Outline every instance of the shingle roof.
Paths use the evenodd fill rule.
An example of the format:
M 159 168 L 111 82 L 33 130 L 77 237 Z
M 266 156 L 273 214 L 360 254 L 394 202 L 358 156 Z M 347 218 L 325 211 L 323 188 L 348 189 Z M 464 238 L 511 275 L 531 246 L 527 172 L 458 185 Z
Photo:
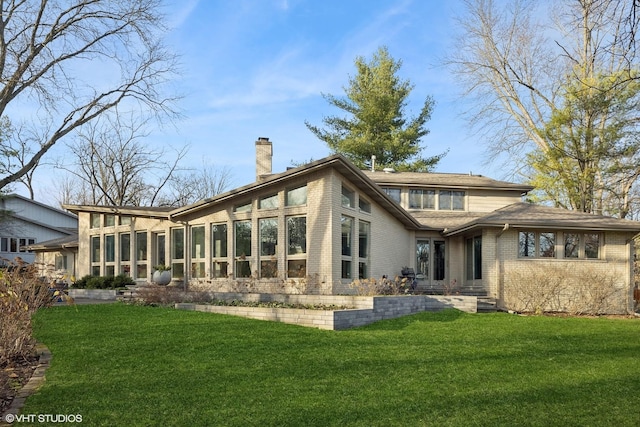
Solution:
M 457 234 L 473 229 L 483 227 L 502 227 L 507 226 L 515 228 L 575 229 L 601 231 L 626 231 L 640 233 L 640 222 L 569 210 L 527 203 L 515 203 L 463 224 L 445 229 L 444 234 L 449 236 Z
M 525 193 L 531 191 L 534 187 L 529 185 L 497 180 L 480 175 L 448 173 L 397 172 L 389 173 L 378 171 L 373 172 L 369 171 L 363 171 L 365 175 L 378 184 L 382 186 L 388 185 L 405 186 L 419 186 L 436 187 L 452 189 L 471 189 L 469 188 L 482 189 L 515 190 Z

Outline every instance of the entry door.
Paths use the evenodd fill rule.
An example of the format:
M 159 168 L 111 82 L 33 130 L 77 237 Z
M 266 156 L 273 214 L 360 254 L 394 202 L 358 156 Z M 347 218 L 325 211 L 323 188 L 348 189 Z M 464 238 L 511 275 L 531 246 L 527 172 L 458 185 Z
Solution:
M 445 241 L 433 239 L 418 239 L 416 242 L 416 278 L 428 284 L 439 281 L 445 280 L 446 274 L 445 245 Z

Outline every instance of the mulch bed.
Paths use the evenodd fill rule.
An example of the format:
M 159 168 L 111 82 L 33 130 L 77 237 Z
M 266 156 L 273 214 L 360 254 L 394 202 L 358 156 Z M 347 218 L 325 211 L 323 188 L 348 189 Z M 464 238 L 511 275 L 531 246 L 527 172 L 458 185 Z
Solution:
M 28 382 L 39 363 L 39 357 L 35 353 L 32 357 L 15 361 L 6 366 L 0 367 L 0 414 L 4 413 L 9 407 L 15 397 L 24 385 Z

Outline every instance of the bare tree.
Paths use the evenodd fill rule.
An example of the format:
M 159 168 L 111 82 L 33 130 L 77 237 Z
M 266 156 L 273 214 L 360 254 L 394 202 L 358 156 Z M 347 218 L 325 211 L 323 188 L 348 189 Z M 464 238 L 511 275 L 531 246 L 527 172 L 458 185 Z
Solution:
M 499 7 L 490 0 L 466 0 L 466 14 L 460 17 L 461 33 L 447 62 L 465 87 L 465 94 L 473 98 L 475 107 L 469 113 L 471 125 L 489 142 L 489 153 L 493 159 L 504 156 L 514 168 L 534 177 L 545 193 L 543 197 L 557 204 L 586 211 L 600 211 L 606 206 L 621 205 L 613 212 L 623 217 L 628 210 L 624 205 L 640 171 L 637 160 L 640 150 L 637 125 L 637 115 L 640 87 L 634 39 L 639 17 L 635 16 L 635 2 L 621 2 L 613 0 L 569 0 L 558 2 L 513 1 Z M 543 8 L 550 10 L 550 16 L 546 21 L 540 18 Z
M 129 109 L 138 108 L 155 113 L 159 117 L 173 116 L 177 113 L 172 107 L 175 97 L 163 94 L 164 84 L 176 69 L 175 57 L 164 48 L 161 35 L 165 31 L 160 0 L 95 0 L 45 1 L 2 1 L 2 19 L 0 23 L 0 117 L 9 116 L 17 123 L 17 113 L 13 106 L 28 106 L 34 110 L 33 117 L 23 118 L 26 122 L 45 130 L 41 139 L 23 151 L 30 154 L 25 159 L 2 173 L 0 177 L 0 189 L 24 177 L 57 142 L 73 131 L 92 121 L 121 104 L 126 104 Z
M 79 132 L 74 142 L 68 145 L 73 157 L 68 157 L 56 167 L 66 171 L 73 176 L 73 180 L 66 180 L 61 189 L 64 202 L 86 203 L 102 205 L 133 206 L 153 206 L 159 203 L 162 191 L 180 169 L 178 165 L 187 152 L 186 146 L 173 152 L 161 147 L 151 148 L 142 141 L 147 136 L 146 121 L 116 114 L 108 114 L 86 126 Z
M 211 165 L 203 164 L 202 168 L 198 170 L 192 170 L 179 174 L 175 174 L 170 181 L 167 189 L 162 198 L 161 205 L 172 206 L 183 206 L 194 202 L 212 197 L 218 194 L 222 193 L 230 188 L 232 176 L 231 172 L 227 167 L 217 168 Z

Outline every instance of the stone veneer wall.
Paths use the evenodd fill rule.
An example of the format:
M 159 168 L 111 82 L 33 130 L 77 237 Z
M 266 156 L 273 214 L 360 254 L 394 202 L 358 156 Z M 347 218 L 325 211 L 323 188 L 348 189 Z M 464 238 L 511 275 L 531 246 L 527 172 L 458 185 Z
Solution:
M 240 299 L 244 301 L 259 302 L 275 301 L 288 303 L 332 305 L 354 307 L 353 309 L 327 310 L 228 306 L 202 305 L 190 303 L 179 303 L 174 306 L 178 309 L 192 310 L 240 316 L 262 320 L 275 321 L 330 330 L 341 330 L 369 324 L 381 320 L 390 319 L 425 311 L 438 311 L 447 308 L 455 308 L 466 312 L 477 313 L 477 298 L 470 296 L 378 296 L 374 297 L 348 296 L 275 295 L 259 294 L 240 294 L 226 293 L 224 294 L 214 294 L 216 298 L 227 299 Z

